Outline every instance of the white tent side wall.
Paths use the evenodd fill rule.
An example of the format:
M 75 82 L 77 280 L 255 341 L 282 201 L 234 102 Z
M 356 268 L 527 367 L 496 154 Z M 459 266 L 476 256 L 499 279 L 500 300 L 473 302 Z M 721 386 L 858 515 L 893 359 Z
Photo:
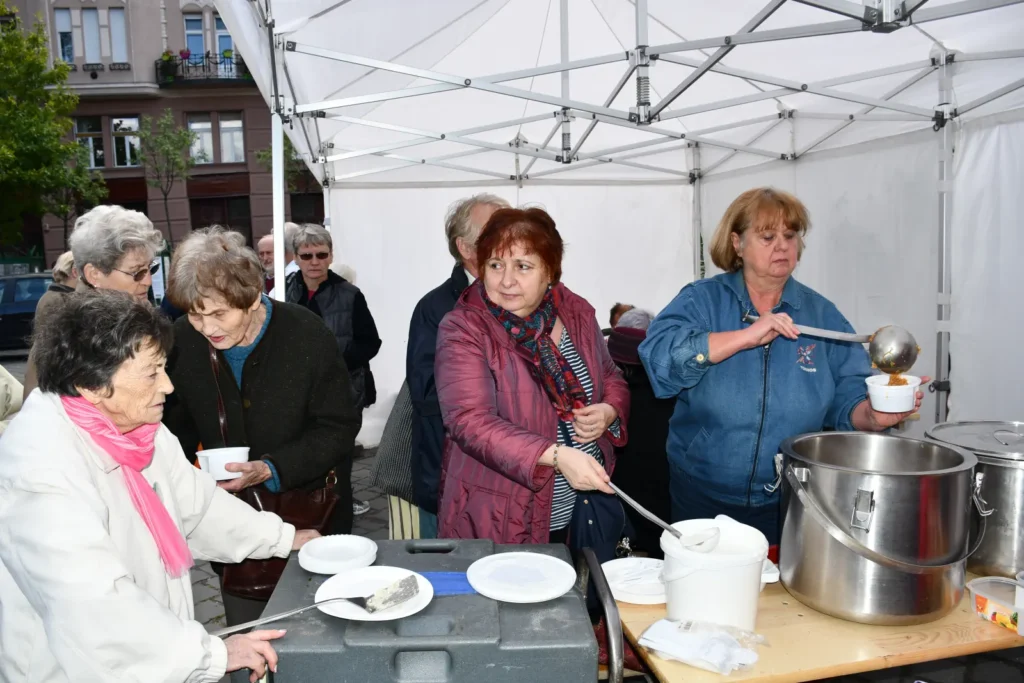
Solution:
M 354 268 L 357 286 L 364 292 L 384 346 L 371 364 L 378 390 L 378 403 L 365 411 L 360 443 L 376 444 L 405 375 L 405 359 L 411 314 L 418 300 L 450 276 L 454 263 L 445 242 L 443 218 L 450 203 L 481 191 L 499 194 L 514 204 L 538 205 L 551 212 L 566 243 L 562 282 L 595 306 L 598 322 L 607 326 L 609 309 L 615 302 L 627 302 L 657 313 L 694 276 L 690 185 L 665 185 L 478 187 L 442 187 L 386 189 L 331 189 L 331 210 L 336 260 Z
M 1024 109 L 965 126 L 955 168 L 953 252 L 953 282 L 951 316 L 951 420 L 1001 420 L 1024 421 L 1024 392 L 1019 388 L 1024 371 L 1021 353 L 1024 325 L 1020 302 L 1024 284 Z
M 793 193 L 807 205 L 813 223 L 795 277 L 833 302 L 859 332 L 869 333 L 886 324 L 897 324 L 911 330 L 922 349 L 914 373 L 936 376 L 936 324 L 938 229 L 936 176 L 939 134 L 928 131 L 810 156 L 790 163 L 769 164 L 729 176 L 707 178 L 703 183 L 703 233 L 707 245 L 718 221 L 731 201 L 742 191 L 767 184 Z M 923 435 L 923 429 L 935 422 L 934 395 L 927 393 L 919 421 L 908 424 L 908 435 Z

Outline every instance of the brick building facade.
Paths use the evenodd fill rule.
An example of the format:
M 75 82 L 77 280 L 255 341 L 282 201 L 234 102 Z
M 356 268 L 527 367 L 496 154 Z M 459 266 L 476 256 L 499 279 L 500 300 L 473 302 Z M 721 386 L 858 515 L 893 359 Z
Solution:
M 271 174 L 257 159 L 257 151 L 270 146 L 270 113 L 210 0 L 12 0 L 27 27 L 40 19 L 50 37 L 51 58 L 71 64 L 68 85 L 81 98 L 75 114 L 74 136 L 89 149 L 92 165 L 102 171 L 110 193 L 107 201 L 145 212 L 173 245 L 194 229 L 215 223 L 239 230 L 252 244 L 272 228 Z M 169 196 L 165 212 L 162 192 L 147 185 L 137 157 L 137 131 L 143 116 L 158 117 L 169 108 L 180 126 L 188 126 L 199 135 L 192 152 L 199 160 L 187 182 L 177 183 Z M 291 220 L 320 222 L 323 217 L 322 195 L 311 175 L 296 194 L 286 195 L 286 216 Z M 43 218 L 43 239 L 47 266 L 64 250 L 65 238 L 62 222 L 50 216 Z

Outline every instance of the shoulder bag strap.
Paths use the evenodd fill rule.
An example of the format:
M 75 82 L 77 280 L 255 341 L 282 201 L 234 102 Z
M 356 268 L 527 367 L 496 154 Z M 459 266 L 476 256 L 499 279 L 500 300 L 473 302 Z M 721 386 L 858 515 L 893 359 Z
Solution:
M 227 416 L 219 381 L 219 362 L 216 349 L 212 345 L 208 345 L 211 368 L 213 373 L 214 383 L 217 394 L 218 416 L 219 427 L 222 438 L 222 443 L 223 447 L 227 447 Z

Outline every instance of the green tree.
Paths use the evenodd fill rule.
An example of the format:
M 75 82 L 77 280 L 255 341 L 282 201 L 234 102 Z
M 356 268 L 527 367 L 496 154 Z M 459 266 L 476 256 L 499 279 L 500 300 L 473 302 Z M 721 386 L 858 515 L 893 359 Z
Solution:
M 82 210 L 87 210 L 98 204 L 107 197 L 108 192 L 104 179 L 99 172 L 89 169 L 89 154 L 86 148 L 78 146 L 75 162 L 64 166 L 64 180 L 58 188 L 43 198 L 45 210 L 62 220 L 64 235 L 64 249 L 68 250 L 68 241 L 70 234 L 70 226 Z
M 0 25 L 0 198 L 0 248 L 20 243 L 22 222 L 24 214 L 41 214 L 46 208 L 44 198 L 56 192 L 67 179 L 67 165 L 76 159 L 79 146 L 67 137 L 72 125 L 71 115 L 76 109 L 78 98 L 64 86 L 70 68 L 61 61 L 48 65 L 48 42 L 45 26 L 37 19 L 31 31 L 25 30 L 15 10 L 0 0 L 0 15 L 13 16 L 13 20 Z
M 284 136 L 284 171 L 286 188 L 289 193 L 309 193 L 319 186 L 315 178 L 308 170 L 304 162 L 292 145 L 288 136 Z M 256 151 L 256 159 L 268 172 L 272 172 L 272 149 L 270 147 Z
M 148 116 L 142 117 L 139 133 L 139 160 L 145 171 L 147 185 L 159 190 L 163 197 L 168 239 L 172 238 L 168 198 L 176 182 L 187 180 L 197 160 L 205 160 L 205 154 L 199 153 L 194 157 L 191 153 L 191 149 L 197 138 L 196 134 L 186 128 L 179 127 L 170 109 L 165 109 L 162 115 L 155 122 Z

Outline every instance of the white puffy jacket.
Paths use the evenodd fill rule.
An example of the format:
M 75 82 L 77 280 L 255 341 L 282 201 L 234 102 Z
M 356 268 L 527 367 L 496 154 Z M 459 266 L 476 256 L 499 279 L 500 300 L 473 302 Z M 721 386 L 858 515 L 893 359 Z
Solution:
M 223 641 L 210 636 L 194 618 L 190 576 L 173 578 L 166 574 L 154 540 L 131 501 L 118 465 L 69 420 L 58 397 L 34 390 L 0 440 L 0 682 L 41 683 L 216 682 L 224 675 L 228 656 Z M 288 556 L 296 530 L 274 514 L 258 512 L 216 486 L 210 477 L 189 465 L 175 437 L 163 426 L 157 434 L 153 462 L 143 473 L 180 526 L 196 559 L 226 562 Z

